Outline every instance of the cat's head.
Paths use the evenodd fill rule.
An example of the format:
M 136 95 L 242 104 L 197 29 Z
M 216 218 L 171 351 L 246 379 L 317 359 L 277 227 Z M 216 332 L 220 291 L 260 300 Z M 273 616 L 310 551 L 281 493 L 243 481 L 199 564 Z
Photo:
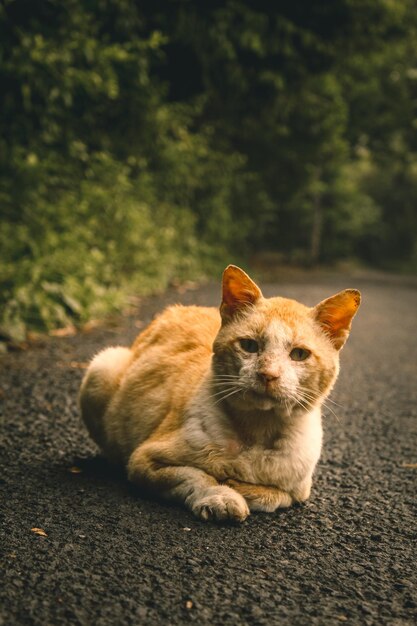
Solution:
M 321 402 L 329 393 L 336 379 L 339 368 L 339 352 L 348 337 L 352 319 L 360 305 L 360 294 L 357 290 L 347 289 L 321 302 L 311 309 L 293 300 L 282 298 L 264 298 L 258 286 L 239 268 L 231 265 L 227 267 L 223 275 L 223 297 L 220 309 L 222 325 L 214 343 L 213 372 L 219 398 L 242 410 L 270 410 L 276 407 L 281 411 L 292 410 L 296 407 L 307 410 Z

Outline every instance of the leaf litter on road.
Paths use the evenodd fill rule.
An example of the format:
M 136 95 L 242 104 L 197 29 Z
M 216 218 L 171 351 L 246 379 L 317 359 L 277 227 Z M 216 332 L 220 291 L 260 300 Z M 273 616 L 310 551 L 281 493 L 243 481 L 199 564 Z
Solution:
M 31 528 L 31 531 L 36 534 L 42 536 L 46 537 L 48 536 L 46 532 L 41 528 L 33 527 L 35 528 Z

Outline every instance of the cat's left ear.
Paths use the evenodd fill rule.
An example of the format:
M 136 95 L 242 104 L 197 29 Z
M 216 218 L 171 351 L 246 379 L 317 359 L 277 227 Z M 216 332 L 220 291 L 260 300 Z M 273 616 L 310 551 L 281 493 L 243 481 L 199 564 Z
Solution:
M 223 321 L 227 321 L 233 317 L 235 313 L 255 303 L 262 295 L 261 291 L 258 287 L 243 270 L 233 265 L 229 265 L 225 270 L 223 274 L 222 291 L 222 303 L 220 309 L 221 316 Z
M 361 296 L 359 290 L 347 289 L 319 303 L 313 310 L 315 318 L 330 339 L 337 350 L 341 349 L 348 338 L 352 320 L 358 309 L 361 301 Z

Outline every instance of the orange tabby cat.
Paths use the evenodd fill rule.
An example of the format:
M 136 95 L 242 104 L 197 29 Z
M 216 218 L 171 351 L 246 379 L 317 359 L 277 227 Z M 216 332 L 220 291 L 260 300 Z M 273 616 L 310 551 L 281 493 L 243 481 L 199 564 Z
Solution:
M 322 438 L 321 405 L 333 387 L 339 368 L 339 351 L 347 339 L 352 319 L 360 303 L 360 293 L 355 290 L 345 290 L 311 308 L 292 300 L 277 297 L 265 299 L 257 285 L 238 267 L 229 266 L 223 274 L 223 298 L 219 313 L 215 308 L 173 306 L 164 311 L 136 340 L 131 348 L 117 347 L 105 349 L 94 358 L 82 383 L 80 399 L 83 418 L 91 435 L 108 459 L 126 466 L 130 480 L 150 492 L 168 499 L 182 502 L 200 519 L 243 521 L 251 511 L 272 511 L 308 499 L 310 492 L 313 472 L 320 455 Z

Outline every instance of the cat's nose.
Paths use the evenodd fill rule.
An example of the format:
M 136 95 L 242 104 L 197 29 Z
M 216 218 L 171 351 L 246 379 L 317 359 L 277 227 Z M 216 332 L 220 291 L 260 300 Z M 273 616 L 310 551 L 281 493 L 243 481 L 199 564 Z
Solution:
M 260 380 L 265 384 L 267 384 L 276 380 L 279 378 L 279 374 L 277 371 L 266 369 L 262 370 L 261 370 L 257 373 Z

